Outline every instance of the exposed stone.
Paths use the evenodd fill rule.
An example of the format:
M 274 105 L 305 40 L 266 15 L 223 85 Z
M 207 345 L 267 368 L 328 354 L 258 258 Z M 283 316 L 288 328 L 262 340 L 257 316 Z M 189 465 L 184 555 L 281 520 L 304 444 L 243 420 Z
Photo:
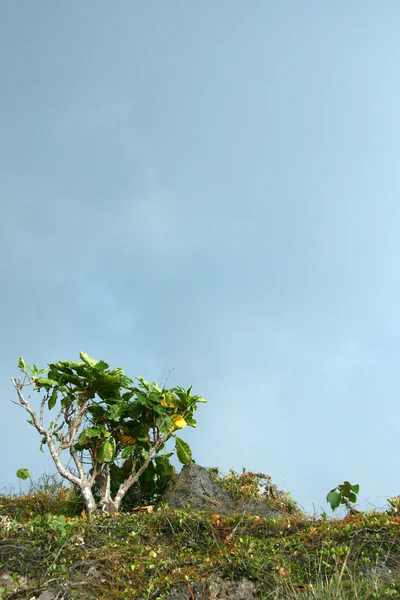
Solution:
M 172 600 L 253 600 L 259 597 L 254 583 L 246 579 L 235 582 L 230 581 L 226 581 L 218 577 L 216 580 L 203 583 L 197 582 L 190 584 L 183 584 L 172 591 L 167 598 Z
M 206 468 L 191 462 L 190 464 L 184 465 L 171 490 L 165 494 L 162 500 L 168 503 L 171 508 L 188 508 L 188 504 L 193 508 L 205 509 L 209 508 L 216 509 L 216 507 L 229 501 L 230 498 L 213 479 L 211 475 Z
M 42 592 L 38 598 L 38 600 L 55 600 L 61 598 L 59 590 L 47 590 L 43 592 Z
M 8 573 L 2 573 L 0 576 L 0 593 L 2 588 L 8 591 L 15 591 L 27 585 L 27 578 L 24 576 L 18 576 L 20 575 L 13 576 Z
M 179 508 L 186 509 L 190 507 L 202 510 L 209 510 L 223 514 L 242 513 L 261 516 L 269 518 L 277 518 L 285 516 L 284 512 L 260 499 L 234 499 L 222 489 L 221 485 L 213 480 L 212 476 L 206 468 L 196 464 L 193 463 L 184 465 L 178 477 L 171 490 L 164 495 L 162 501 L 167 503 L 172 508 Z

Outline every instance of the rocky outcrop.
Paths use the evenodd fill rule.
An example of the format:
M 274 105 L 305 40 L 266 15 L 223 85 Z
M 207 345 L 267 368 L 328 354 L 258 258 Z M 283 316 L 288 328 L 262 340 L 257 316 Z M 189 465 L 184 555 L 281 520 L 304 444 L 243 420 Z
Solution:
M 287 513 L 259 498 L 247 498 L 235 499 L 223 490 L 220 484 L 214 481 L 209 471 L 205 467 L 193 463 L 184 465 L 171 490 L 164 495 L 162 501 L 167 503 L 172 508 L 208 510 L 222 514 L 232 514 L 236 513 L 254 515 L 270 518 L 284 517 Z M 277 491 L 280 495 L 285 493 Z

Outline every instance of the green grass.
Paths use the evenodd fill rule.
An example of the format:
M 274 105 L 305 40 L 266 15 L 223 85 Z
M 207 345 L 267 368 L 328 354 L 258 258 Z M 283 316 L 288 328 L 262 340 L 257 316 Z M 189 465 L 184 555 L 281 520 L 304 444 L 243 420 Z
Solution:
M 341 519 L 311 517 L 300 511 L 291 499 L 267 497 L 264 501 L 285 510 L 285 518 L 273 519 L 237 514 L 219 515 L 217 505 L 213 514 L 188 508 L 184 510 L 173 510 L 165 504 L 156 506 L 152 512 L 142 506 L 135 510 L 111 516 L 86 517 L 78 493 L 53 482 L 47 485 L 37 486 L 24 496 L 0 495 L 0 514 L 10 518 L 0 526 L 0 571 L 27 578 L 28 583 L 0 593 L 0 597 L 6 599 L 38 597 L 49 586 L 61 585 L 70 592 L 70 599 L 164 599 L 175 586 L 186 585 L 189 599 L 191 587 L 195 582 L 222 578 L 228 581 L 235 581 L 245 578 L 253 582 L 259 599 L 377 600 L 400 598 L 400 520 L 395 511 L 361 513 Z M 220 481 L 237 498 L 255 497 L 257 477 L 251 473 L 239 475 L 232 472 Z

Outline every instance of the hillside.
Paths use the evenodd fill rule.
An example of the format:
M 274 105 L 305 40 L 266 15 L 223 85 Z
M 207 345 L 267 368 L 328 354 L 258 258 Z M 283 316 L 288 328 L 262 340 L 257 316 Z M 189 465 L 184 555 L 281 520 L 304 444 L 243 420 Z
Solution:
M 169 493 L 154 504 L 145 506 L 135 497 L 136 506 L 125 504 L 123 512 L 112 515 L 101 514 L 88 518 L 77 493 L 59 483 L 47 483 L 23 496 L 4 495 L 0 497 L 0 587 L 2 599 L 59 600 L 97 599 L 101 600 L 160 599 L 191 600 L 232 598 L 240 600 L 261 599 L 391 599 L 400 598 L 400 551 L 399 518 L 394 508 L 386 511 L 351 514 L 341 519 L 305 515 L 289 496 L 284 496 L 263 476 L 269 487 L 260 493 L 261 474 L 245 473 L 220 476 L 217 469 L 208 469 L 209 473 L 223 494 L 230 498 L 229 503 L 204 495 L 210 506 L 199 507 L 189 501 L 180 506 L 175 505 L 177 482 L 172 482 Z

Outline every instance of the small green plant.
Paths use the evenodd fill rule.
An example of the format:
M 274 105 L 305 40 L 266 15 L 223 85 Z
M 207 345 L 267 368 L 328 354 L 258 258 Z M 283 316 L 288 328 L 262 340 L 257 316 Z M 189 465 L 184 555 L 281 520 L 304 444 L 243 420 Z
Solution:
M 350 482 L 346 481 L 344 483 L 331 490 L 328 494 L 326 499 L 328 503 L 330 503 L 332 511 L 335 511 L 340 505 L 344 505 L 349 512 L 353 511 L 355 509 L 350 504 L 356 502 L 360 487 L 358 484 L 354 485 L 350 484 Z
M 28 469 L 24 468 L 21 468 L 17 470 L 16 475 L 19 480 L 20 495 L 22 495 L 22 487 L 21 482 L 22 480 L 26 480 L 29 477 L 30 473 Z

